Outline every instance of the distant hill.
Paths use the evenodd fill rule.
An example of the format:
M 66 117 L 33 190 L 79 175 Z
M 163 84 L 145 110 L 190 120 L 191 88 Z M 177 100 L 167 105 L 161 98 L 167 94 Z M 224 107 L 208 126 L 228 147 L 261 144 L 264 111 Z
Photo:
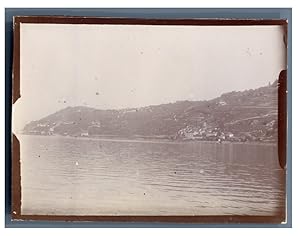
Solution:
M 26 125 L 23 131 L 26 134 L 53 135 L 86 136 L 90 136 L 95 137 L 99 136 L 143 138 L 163 138 L 175 140 L 207 140 L 230 141 L 253 141 L 276 142 L 277 138 L 277 128 L 278 124 L 277 119 L 278 106 L 277 99 L 277 80 L 274 83 L 264 87 L 242 91 L 226 93 L 217 98 L 207 101 L 179 101 L 175 103 L 156 105 L 138 108 L 114 110 L 101 110 L 82 106 L 66 108 L 37 121 L 33 121 Z

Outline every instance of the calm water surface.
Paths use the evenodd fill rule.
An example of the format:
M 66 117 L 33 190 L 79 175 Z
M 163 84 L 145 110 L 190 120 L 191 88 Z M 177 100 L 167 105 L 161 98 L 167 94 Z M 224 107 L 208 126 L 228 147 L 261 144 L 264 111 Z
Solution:
M 174 215 L 215 215 L 219 214 L 250 215 L 275 215 L 284 208 L 284 172 L 280 169 L 275 145 L 233 144 L 224 144 L 193 142 L 153 142 L 122 140 L 100 140 L 83 138 L 35 136 L 24 135 L 19 138 L 21 144 L 22 206 L 22 214 L 107 215 Z

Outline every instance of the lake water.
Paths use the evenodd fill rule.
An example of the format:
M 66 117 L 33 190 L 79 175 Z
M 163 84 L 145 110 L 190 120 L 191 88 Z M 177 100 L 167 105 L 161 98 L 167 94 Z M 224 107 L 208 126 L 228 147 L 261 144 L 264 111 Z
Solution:
M 91 215 L 226 215 L 273 215 L 283 210 L 285 201 L 284 192 L 284 172 L 279 166 L 278 162 L 277 149 L 275 145 L 237 144 L 225 144 L 194 142 L 135 141 L 125 140 L 102 140 L 83 138 L 21 135 L 19 139 L 21 144 L 21 158 L 22 214 Z

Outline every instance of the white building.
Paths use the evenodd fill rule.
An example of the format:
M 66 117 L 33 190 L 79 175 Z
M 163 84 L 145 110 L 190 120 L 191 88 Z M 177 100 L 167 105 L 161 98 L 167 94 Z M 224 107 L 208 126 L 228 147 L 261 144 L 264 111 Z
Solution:
M 88 136 L 88 132 L 82 132 L 81 135 L 83 137 L 87 137 Z

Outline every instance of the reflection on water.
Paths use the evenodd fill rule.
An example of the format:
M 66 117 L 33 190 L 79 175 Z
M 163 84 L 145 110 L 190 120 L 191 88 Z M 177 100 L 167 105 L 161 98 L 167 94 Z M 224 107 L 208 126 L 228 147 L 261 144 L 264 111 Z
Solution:
M 273 215 L 284 209 L 284 171 L 280 169 L 275 146 L 269 145 L 239 144 L 224 144 L 193 142 L 149 142 L 113 140 L 101 140 L 81 138 L 34 136 L 23 136 L 19 138 L 21 143 L 22 207 L 22 214 L 106 215 L 223 215 L 227 214 L 242 215 Z

